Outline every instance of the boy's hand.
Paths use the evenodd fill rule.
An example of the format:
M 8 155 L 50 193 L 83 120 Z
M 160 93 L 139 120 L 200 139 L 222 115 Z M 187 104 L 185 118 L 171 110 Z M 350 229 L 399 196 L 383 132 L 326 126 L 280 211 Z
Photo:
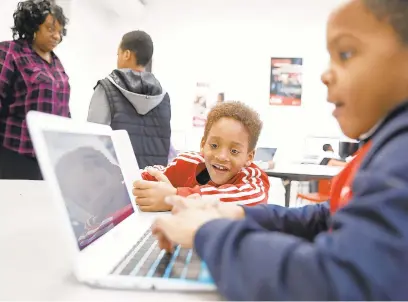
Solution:
M 168 196 L 177 195 L 177 189 L 172 186 L 169 182 L 165 182 L 161 181 L 158 182 L 142 180 L 139 180 L 134 182 L 133 194 L 136 198 L 136 202 L 139 207 L 142 211 L 148 212 L 165 211 L 170 211 L 173 207 L 167 203 L 163 200 Z
M 151 176 L 155 177 L 157 181 L 162 182 L 171 183 L 167 177 L 166 175 L 157 169 L 153 168 L 148 168 L 147 171 Z
M 198 194 L 193 194 L 186 197 L 182 197 L 177 195 L 175 196 L 171 196 L 165 199 L 165 202 L 171 205 L 172 205 L 172 213 L 175 214 L 182 210 L 189 208 L 206 209 L 206 208 L 211 206 L 216 202 L 218 202 L 218 200 L 210 201 L 203 200 L 201 196 Z
M 202 209 L 195 207 L 189 207 L 170 216 L 159 217 L 153 225 L 152 230 L 153 234 L 155 234 L 159 242 L 160 248 L 165 249 L 170 252 L 172 251 L 174 245 L 179 244 L 184 248 L 192 248 L 195 235 L 199 228 L 207 222 L 215 219 L 222 218 L 219 212 L 214 207 L 206 209 Z
M 217 199 L 212 199 L 207 200 L 203 199 L 198 195 L 194 194 L 186 198 L 179 196 L 171 196 L 166 198 L 165 202 L 172 205 L 172 213 L 175 214 L 181 211 L 185 210 L 189 208 L 195 208 L 205 210 L 211 208 L 213 208 L 217 210 L 222 218 L 235 219 L 241 219 L 245 217 L 245 213 L 244 208 L 235 204 L 222 203 Z

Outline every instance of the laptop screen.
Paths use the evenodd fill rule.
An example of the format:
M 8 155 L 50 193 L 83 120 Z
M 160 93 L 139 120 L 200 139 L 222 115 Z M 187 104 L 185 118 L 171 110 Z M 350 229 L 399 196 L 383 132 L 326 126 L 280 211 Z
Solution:
M 96 135 L 49 131 L 43 131 L 48 154 L 52 163 L 59 187 L 70 217 L 71 224 L 81 250 L 111 230 L 126 218 L 133 213 L 133 209 L 115 151 L 111 137 L 107 135 Z
M 256 161 L 260 161 L 267 162 L 273 159 L 274 156 L 276 152 L 277 148 L 257 148 L 255 154 L 254 160 Z

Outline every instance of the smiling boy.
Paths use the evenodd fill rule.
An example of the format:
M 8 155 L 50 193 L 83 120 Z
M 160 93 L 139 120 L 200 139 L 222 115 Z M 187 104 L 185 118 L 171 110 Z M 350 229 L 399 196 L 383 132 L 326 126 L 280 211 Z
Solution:
M 331 15 L 327 29 L 327 44 L 330 57 L 329 67 L 321 79 L 328 89 L 329 102 L 335 105 L 334 114 L 344 134 L 354 139 L 360 139 L 364 144 L 353 159 L 333 181 L 330 206 L 323 204 L 294 208 L 284 208 L 274 205 L 262 205 L 250 208 L 217 204 L 211 207 L 197 207 L 180 197 L 169 198 L 176 214 L 158 218 L 154 229 L 163 247 L 179 243 L 186 247 L 194 247 L 198 255 L 205 261 L 220 292 L 229 300 L 381 300 L 408 300 L 408 96 L 408 0 L 349 0 Z
M 262 127 L 262 123 L 257 112 L 240 102 L 226 102 L 218 104 L 209 112 L 202 140 L 200 153 L 189 152 L 180 154 L 167 168 L 150 169 L 142 174 L 143 179 L 134 183 L 133 193 L 136 197 L 136 201 L 142 211 L 169 211 L 172 207 L 164 202 L 164 198 L 171 195 L 188 196 L 194 194 L 216 198 L 223 202 L 250 205 L 266 203 L 268 199 L 269 181 L 267 175 L 252 162 L 256 146 Z

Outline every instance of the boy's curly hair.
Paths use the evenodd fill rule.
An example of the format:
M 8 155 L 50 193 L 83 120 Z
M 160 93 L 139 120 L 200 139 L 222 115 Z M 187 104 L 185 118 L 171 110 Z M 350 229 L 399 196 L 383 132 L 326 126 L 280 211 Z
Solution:
M 219 103 L 212 108 L 209 113 L 207 119 L 205 126 L 203 140 L 206 140 L 209 132 L 215 122 L 216 122 L 222 118 L 230 118 L 234 119 L 242 124 L 248 132 L 249 136 L 249 151 L 253 151 L 255 148 L 261 132 L 263 124 L 258 113 L 254 110 L 245 104 L 241 102 L 237 101 L 226 101 L 228 102 Z

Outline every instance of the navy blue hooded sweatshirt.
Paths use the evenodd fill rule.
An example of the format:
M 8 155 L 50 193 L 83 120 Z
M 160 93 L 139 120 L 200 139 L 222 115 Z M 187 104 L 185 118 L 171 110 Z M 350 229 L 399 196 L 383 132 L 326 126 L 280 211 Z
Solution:
M 331 215 L 327 204 L 312 205 L 299 208 L 286 208 L 275 205 L 262 205 L 245 209 L 246 219 L 235 221 L 224 219 L 215 220 L 207 223 L 200 228 L 195 237 L 195 248 L 198 254 L 206 263 L 221 294 L 231 300 L 408 300 L 408 103 L 404 103 L 390 113 L 370 139 L 370 146 L 352 183 L 353 196 L 349 203 Z

